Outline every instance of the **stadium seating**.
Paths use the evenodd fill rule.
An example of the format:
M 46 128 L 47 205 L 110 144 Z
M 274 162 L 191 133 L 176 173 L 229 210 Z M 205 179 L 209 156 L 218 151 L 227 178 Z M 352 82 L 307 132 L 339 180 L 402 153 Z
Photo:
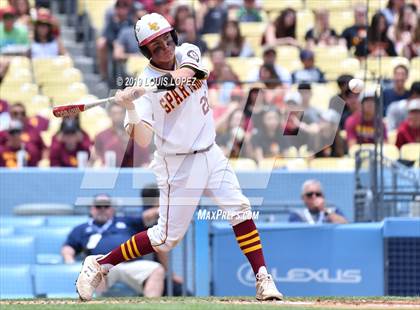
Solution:
M 41 216 L 26 217 L 8 216 L 1 216 L 0 219 L 0 227 L 4 227 L 8 226 L 15 227 L 38 227 L 42 226 L 46 224 L 46 218 Z
M 10 226 L 3 226 L 5 227 L 0 227 L 0 237 L 10 236 L 13 235 L 14 231 L 14 227 Z
M 105 17 L 104 19 L 106 9 L 113 6 L 114 0 L 88 1 L 90 0 L 78 0 L 78 10 L 80 15 L 84 13 L 89 13 L 90 21 L 94 28 L 99 32 L 101 32 L 104 26 Z
M 16 215 L 22 215 L 26 216 L 37 215 L 59 215 L 72 214 L 74 213 L 74 209 L 73 205 L 67 204 L 45 203 L 31 203 L 29 204 L 22 204 L 14 207 L 13 213 Z
M 248 170 L 252 170 L 256 169 L 257 165 L 254 160 L 250 159 L 242 158 L 238 158 L 240 159 L 230 159 L 229 162 L 233 169 L 238 171 L 241 170 L 241 171 Z
M 411 65 L 408 59 L 403 57 L 383 57 L 379 58 L 375 57 L 369 57 L 367 60 L 367 68 L 375 77 L 382 76 L 392 78 L 393 70 L 397 65 L 402 64 L 408 67 Z M 364 69 L 363 65 L 362 66 Z
M 355 164 L 355 160 L 352 158 L 316 158 L 309 161 L 309 165 L 310 169 L 325 170 L 354 170 Z
M 86 216 L 48 216 L 46 222 L 47 226 L 59 226 L 74 227 L 80 224 L 87 222 L 89 218 Z
M 24 235 L 31 236 L 35 237 L 35 249 L 37 254 L 56 254 L 60 253 L 61 248 L 68 235 L 72 228 L 68 226 L 58 227 L 47 227 L 17 227 L 15 231 L 15 235 Z
M 10 264 L 31 264 L 35 263 L 35 241 L 34 237 L 28 236 L 8 236 L 6 237 L 0 237 L 0 266 Z
M 384 156 L 390 159 L 395 160 L 399 159 L 400 157 L 400 153 L 398 149 L 395 145 L 391 144 L 384 144 L 383 147 L 383 152 Z M 356 153 L 359 149 L 368 150 L 374 150 L 374 144 L 354 144 L 349 150 L 349 155 L 350 157 L 354 157 Z
M 140 56 L 130 56 L 127 60 L 126 67 L 127 73 L 133 76 L 137 76 L 140 73 L 145 69 L 149 62 L 147 58 L 139 55 Z
M 81 268 L 79 264 L 69 265 L 34 265 L 34 274 L 35 294 L 38 296 L 42 296 L 50 298 L 77 297 L 74 284 L 76 280 Z
M 0 264 L 0 299 L 21 298 L 34 298 L 34 291 L 32 283 L 31 270 L 30 265 L 4 265 Z
M 420 159 L 420 143 L 408 143 L 410 144 L 406 144 L 401 147 L 401 158 L 407 160 L 415 161 L 419 161 Z

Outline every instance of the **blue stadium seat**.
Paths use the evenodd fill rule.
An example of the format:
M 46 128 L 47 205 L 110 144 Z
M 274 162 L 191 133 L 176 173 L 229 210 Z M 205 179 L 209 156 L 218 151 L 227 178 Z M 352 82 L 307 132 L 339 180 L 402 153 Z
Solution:
M 78 264 L 71 265 L 61 264 L 59 265 L 38 265 L 34 266 L 34 274 L 35 294 L 38 296 L 43 296 L 51 298 L 58 298 L 67 297 L 69 298 L 78 297 L 75 289 L 75 282 L 82 266 Z
M 28 236 L 11 236 L 7 237 L 0 237 L 0 266 L 10 264 L 31 264 L 35 263 L 35 238 Z
M 88 222 L 89 219 L 88 216 L 78 216 L 74 215 L 76 216 L 49 216 L 47 219 L 47 225 L 50 226 L 67 226 L 74 227 L 81 224 Z
M 0 218 L 0 227 L 8 226 L 21 227 L 25 227 L 29 226 L 32 227 L 41 226 L 45 225 L 46 221 L 46 217 L 34 216 L 23 217 L 21 216 L 3 216 L 1 217 Z
M 63 262 L 63 257 L 59 254 L 43 253 L 41 253 L 36 255 L 36 263 L 39 264 L 62 264 Z
M 14 227 L 10 226 L 3 226 L 5 227 L 0 227 L 0 237 L 3 237 L 13 235 L 14 231 Z
M 24 227 L 16 228 L 15 233 L 17 235 L 28 235 L 32 236 L 36 238 L 36 245 L 35 249 L 37 254 L 44 254 L 48 253 L 55 254 L 59 254 L 62 246 L 72 228 L 73 227 L 50 227 L 46 226 L 44 227 Z
M 25 298 L 34 298 L 34 293 L 31 276 L 31 270 L 29 265 L 11 265 L 7 266 L 0 266 L 0 299 Z

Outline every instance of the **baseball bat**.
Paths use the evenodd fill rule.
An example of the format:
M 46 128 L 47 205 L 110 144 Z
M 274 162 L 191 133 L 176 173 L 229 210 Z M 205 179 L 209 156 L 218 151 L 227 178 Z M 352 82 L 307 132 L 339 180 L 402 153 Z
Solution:
M 100 105 L 107 103 L 112 103 L 116 97 L 108 97 L 108 98 L 97 100 L 92 102 L 84 103 L 70 104 L 58 106 L 54 107 L 52 112 L 55 117 L 65 117 L 74 116 L 82 112 Z M 144 86 L 143 89 L 147 92 L 159 92 L 163 90 L 158 90 L 156 85 L 151 86 Z M 140 96 L 135 89 L 132 94 L 133 100 L 138 98 Z
M 82 112 L 95 107 L 103 104 L 112 102 L 114 99 L 114 97 L 110 97 L 108 98 L 102 99 L 91 102 L 85 103 L 70 104 L 58 106 L 54 107 L 52 112 L 55 117 L 65 117 L 74 116 Z

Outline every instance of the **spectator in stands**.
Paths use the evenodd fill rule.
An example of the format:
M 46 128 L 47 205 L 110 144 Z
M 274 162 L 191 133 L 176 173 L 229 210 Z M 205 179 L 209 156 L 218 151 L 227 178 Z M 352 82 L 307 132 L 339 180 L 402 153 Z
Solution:
M 0 54 L 26 54 L 28 50 L 29 45 L 29 41 L 28 32 L 26 28 L 16 24 L 16 10 L 10 6 L 5 8 L 1 11 L 0 34 Z
M 7 101 L 0 99 L 0 132 L 8 129 L 10 120 L 9 107 L 9 105 Z M 1 145 L 1 141 L 0 143 Z
M 395 24 L 399 13 L 401 8 L 405 5 L 405 0 L 388 0 L 388 3 L 386 8 L 381 11 L 385 18 L 388 26 Z
M 394 43 L 390 39 L 387 34 L 388 28 L 385 17 L 382 13 L 376 13 L 372 18 L 371 24 L 368 30 L 367 41 L 368 39 L 368 54 L 371 56 L 397 56 L 395 49 Z
M 347 136 L 347 143 L 349 148 L 355 144 L 362 143 L 375 143 L 375 122 L 376 104 L 375 93 L 370 91 L 365 91 L 361 96 L 361 102 L 355 112 L 353 112 L 351 116 L 348 117 L 345 123 L 345 128 Z M 383 129 L 384 141 L 387 142 L 387 134 L 386 127 L 384 123 L 382 123 Z
M 74 263 L 78 254 L 89 255 L 100 255 L 108 252 L 118 245 L 123 243 L 136 233 L 144 230 L 146 221 L 152 220 L 145 215 L 151 211 L 143 213 L 141 218 L 115 216 L 115 209 L 111 199 L 108 195 L 100 194 L 95 197 L 90 210 L 91 219 L 86 223 L 76 226 L 69 235 L 62 248 L 61 253 L 65 263 L 69 264 Z M 153 261 L 141 259 L 138 259 L 123 263 L 111 269 L 107 276 L 106 283 L 103 283 L 102 289 L 106 291 L 110 288 L 117 282 L 121 282 L 127 285 L 138 294 L 142 294 L 146 297 L 159 297 L 163 295 L 165 272 L 161 264 Z M 153 219 L 159 217 L 156 208 L 149 213 Z M 134 248 L 128 248 L 128 253 L 137 250 Z
M 314 55 L 313 51 L 307 50 L 302 50 L 300 53 L 300 59 L 302 63 L 304 68 L 297 70 L 292 73 L 292 77 L 293 83 L 325 83 L 326 81 L 323 72 L 319 68 L 315 66 Z
M 186 17 L 185 17 L 180 24 L 182 25 L 183 32 L 179 35 L 179 42 L 180 44 L 185 43 L 190 43 L 196 45 L 200 50 L 202 55 L 206 53 L 207 51 L 207 46 L 206 42 L 202 40 L 199 34 L 196 29 L 195 25 L 195 21 L 194 16 L 190 15 Z
M 126 61 L 130 55 L 142 55 L 141 53 L 139 54 L 139 48 L 135 34 L 133 30 L 133 26 L 124 26 L 120 31 L 116 39 L 113 43 L 113 58 L 117 61 Z M 135 8 L 135 14 L 133 18 L 133 23 L 134 23 L 148 12 L 144 8 L 144 6 L 140 3 L 136 3 Z
M 228 13 L 227 9 L 222 0 L 205 0 L 207 1 L 202 1 L 200 6 L 196 13 L 197 23 L 197 29 L 200 29 L 200 34 L 211 33 L 220 33 L 224 24 L 226 23 L 228 17 Z
M 120 106 L 112 103 L 108 108 L 108 114 L 112 122 L 111 127 L 99 133 L 95 138 L 95 157 L 98 157 L 101 161 L 103 165 L 112 165 L 112 163 L 107 163 L 107 156 L 107 152 L 115 153 L 115 165 L 118 167 L 124 167 L 143 166 L 149 163 L 149 152 L 148 148 L 143 148 L 136 144 L 133 140 L 129 138 L 124 129 L 124 124 L 125 110 Z
M 292 212 L 289 217 L 289 222 L 302 222 L 310 224 L 323 224 L 327 223 L 338 224 L 344 224 L 348 222 L 340 209 L 333 207 L 328 207 L 320 181 L 313 179 L 304 182 L 302 186 L 301 197 L 305 205 L 305 209 L 298 209 Z
M 263 49 L 263 65 L 270 65 L 274 66 L 274 67 L 276 74 L 280 80 L 282 85 L 290 85 L 292 81 L 292 79 L 290 73 L 285 69 L 276 63 L 277 53 L 276 54 L 276 49 L 272 46 L 265 46 Z M 248 78 L 248 81 L 253 82 L 257 82 L 255 81 L 261 80 L 260 74 L 260 70 L 253 70 L 255 71 L 251 72 Z
M 117 39 L 120 31 L 125 27 L 129 26 L 133 27 L 133 15 L 135 14 L 135 10 L 133 4 L 133 0 L 117 0 L 113 8 L 109 8 L 106 12 L 105 17 L 105 24 L 102 35 L 97 40 L 96 45 L 99 70 L 101 76 L 105 81 L 108 77 L 108 52 L 111 50 L 113 42 Z
M 409 100 L 408 109 L 408 114 L 406 119 L 400 125 L 398 129 L 397 137 L 396 141 L 396 145 L 399 149 L 403 145 L 409 143 L 420 143 L 420 98 Z
M 166 20 L 172 25 L 174 25 L 174 19 L 171 13 L 171 8 L 173 1 L 171 0 L 154 0 L 154 6 L 152 12 L 158 13 L 159 14 L 165 17 Z
M 412 39 L 403 49 L 403 56 L 409 59 L 411 59 L 415 57 L 420 57 L 420 13 L 417 14 L 417 19 L 416 26 L 413 32 Z
M 39 134 L 43 131 L 47 130 L 49 126 L 49 120 L 39 115 L 28 117 L 26 113 L 26 108 L 21 102 L 17 102 L 10 106 L 10 110 L 9 112 L 12 119 L 16 119 L 22 122 L 24 126 L 24 131 L 29 132 L 33 131 Z
M 383 115 L 384 115 L 389 105 L 393 102 L 401 100 L 406 99 L 410 96 L 410 91 L 405 88 L 405 84 L 408 78 L 409 74 L 409 69 L 404 65 L 400 64 L 395 67 L 393 71 L 393 86 L 390 88 L 386 88 L 383 92 Z
M 316 153 L 314 157 L 343 157 L 347 152 L 347 145 L 345 140 L 341 137 L 339 127 L 340 119 L 340 115 L 335 110 L 329 109 L 323 112 L 322 112 L 319 124 L 318 134 L 313 137 L 316 139 L 315 143 L 312 147 L 314 151 L 316 151 L 322 148 L 322 150 Z
M 352 75 L 345 74 L 341 75 L 337 78 L 337 85 L 339 89 L 339 93 L 331 98 L 329 104 L 329 109 L 331 109 L 337 112 L 343 116 L 340 121 L 340 129 L 342 129 L 344 125 L 345 118 L 349 115 L 351 114 L 349 107 L 345 102 L 347 95 L 350 90 L 349 91 L 348 83 L 353 77 Z
M 357 57 L 364 57 L 367 55 L 366 44 L 365 45 L 368 29 L 367 10 L 366 6 L 362 5 L 357 5 L 354 9 L 354 25 L 346 28 L 342 33 L 341 37 L 345 39 L 348 51 L 354 48 L 354 55 Z
M 343 111 L 341 115 L 340 126 L 340 130 L 344 130 L 346 121 L 355 111 L 359 109 L 359 104 L 360 106 L 359 99 L 359 95 L 355 93 L 354 94 L 351 90 L 347 90 L 344 95 L 343 98 L 345 105 Z M 338 104 L 342 104 L 340 100 L 336 106 L 338 106 Z
M 26 116 L 26 110 L 23 104 L 18 102 L 10 106 L 9 109 L 10 121 L 17 121 L 23 125 L 22 131 L 20 139 L 26 145 L 24 146 L 31 145 L 27 147 L 31 150 L 31 156 L 34 162 L 38 162 L 47 155 L 46 153 L 47 149 L 40 134 L 41 130 L 47 130 L 49 121 L 44 118 L 39 116 L 31 117 L 30 118 Z M 5 140 L 5 136 L 0 133 L 0 144 Z
M 85 166 L 89 157 L 91 142 L 89 138 L 81 129 L 77 121 L 71 118 L 63 119 L 60 130 L 53 138 L 50 149 L 50 166 L 67 167 L 72 167 Z
M 264 111 L 262 121 L 263 122 L 262 127 L 258 127 L 256 131 L 252 137 L 252 144 L 254 148 L 254 158 L 257 162 L 261 162 L 265 158 L 275 157 L 280 155 L 286 150 L 288 146 L 284 142 L 283 136 L 283 132 L 282 117 L 279 111 L 276 107 L 271 107 Z
M 177 31 L 178 35 L 182 34 L 186 31 L 184 27 L 185 26 L 184 21 L 187 17 L 192 16 L 192 12 L 190 6 L 181 4 L 176 7 L 174 15 L 174 29 Z M 194 18 L 194 23 L 193 28 L 196 29 L 195 20 Z
M 302 117 L 302 122 L 309 124 L 318 123 L 320 120 L 320 111 L 316 108 L 310 104 L 310 103 L 312 96 L 312 89 L 311 84 L 307 83 L 300 83 L 298 86 L 298 90 L 302 100 L 301 101 L 301 106 L 303 109 L 304 113 Z
M 388 30 L 388 36 L 394 43 L 396 51 L 398 55 L 403 55 L 403 52 L 413 40 L 414 34 L 417 24 L 417 19 L 416 6 L 412 5 L 404 5 L 400 10 L 396 24 L 389 27 Z
M 23 125 L 19 120 L 10 120 L 9 125 L 7 131 L 0 132 L 1 136 L 0 151 L 0 167 L 4 167 L 13 168 L 21 166 L 37 166 L 40 158 L 39 157 L 38 151 L 33 143 L 28 143 L 23 140 L 24 136 Z
M 227 122 L 228 126 L 227 131 L 219 135 L 217 135 L 216 140 L 217 144 L 220 146 L 226 157 L 231 158 L 248 157 L 249 152 L 251 152 L 250 147 L 250 132 L 246 132 L 246 122 L 242 108 L 237 108 L 232 111 L 228 111 L 229 115 Z
M 265 84 L 268 89 L 273 89 L 277 87 L 282 85 L 281 81 L 277 73 L 273 64 L 263 64 L 260 68 L 259 77 L 260 81 Z
M 394 130 L 398 128 L 402 122 L 406 119 L 408 112 L 408 106 L 411 100 L 420 99 L 420 80 L 412 83 L 410 91 L 410 98 L 392 102 L 388 107 L 386 115 L 387 119 L 387 123 L 389 130 Z
M 209 88 L 217 88 L 219 87 L 218 83 L 224 80 L 237 82 L 239 79 L 227 62 L 223 50 L 216 48 L 211 51 L 210 55 L 210 59 L 212 63 L 212 70 L 210 73 L 207 81 L 208 81 Z
M 216 132 L 219 134 L 223 134 L 228 132 L 228 126 L 230 122 L 231 115 L 238 109 L 243 111 L 243 118 L 241 123 L 244 131 L 252 130 L 254 126 L 258 126 L 262 125 L 262 108 L 265 104 L 263 103 L 262 89 L 264 88 L 264 84 L 252 84 L 245 98 L 240 88 L 240 92 L 234 94 L 230 103 L 226 106 L 222 108 L 215 108 L 213 112 L 214 112 Z
M 334 29 L 330 28 L 329 21 L 329 11 L 326 9 L 315 10 L 314 14 L 315 22 L 315 26 L 306 32 L 305 39 L 307 44 L 307 48 L 310 49 L 315 46 L 327 46 L 334 45 L 338 44 L 338 36 Z
M 237 13 L 237 18 L 239 22 L 262 22 L 262 17 L 260 11 L 261 10 L 257 7 L 256 0 L 243 0 L 243 4 L 239 9 Z
M 290 8 L 285 8 L 280 14 L 274 21 L 274 22 L 269 24 L 265 33 L 262 40 L 262 44 L 275 45 L 273 46 L 282 45 L 300 46 L 296 38 L 296 11 Z
M 246 42 L 245 38 L 241 34 L 238 21 L 227 21 L 222 28 L 220 39 L 218 46 L 218 48 L 224 51 L 226 57 L 250 57 L 254 55 L 253 51 L 250 45 Z
M 62 42 L 60 38 L 55 35 L 53 31 L 54 25 L 52 18 L 48 10 L 44 9 L 42 13 L 40 12 L 37 16 L 37 18 L 34 23 L 33 40 L 31 44 L 31 57 L 33 58 L 54 57 L 66 54 L 66 51 Z
M 29 1 L 30 0 L 13 0 L 12 4 L 16 11 L 16 23 L 20 25 L 24 26 L 28 29 L 30 28 L 31 18 L 30 10 L 31 8 Z

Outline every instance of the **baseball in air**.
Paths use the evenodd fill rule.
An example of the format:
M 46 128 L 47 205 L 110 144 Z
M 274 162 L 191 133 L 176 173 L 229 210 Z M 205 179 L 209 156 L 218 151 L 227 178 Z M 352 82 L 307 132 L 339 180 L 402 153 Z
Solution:
M 349 88 L 352 92 L 357 94 L 358 93 L 362 92 L 362 91 L 364 87 L 364 82 L 362 80 L 358 79 L 351 79 L 349 82 Z

